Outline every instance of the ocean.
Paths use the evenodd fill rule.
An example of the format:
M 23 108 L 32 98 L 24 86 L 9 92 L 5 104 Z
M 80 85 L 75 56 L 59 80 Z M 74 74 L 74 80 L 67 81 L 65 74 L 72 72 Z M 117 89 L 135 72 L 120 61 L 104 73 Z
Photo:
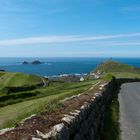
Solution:
M 100 64 L 102 62 L 108 59 L 109 58 L 0 58 L 0 69 L 3 69 L 7 71 L 14 72 L 21 72 L 25 73 L 38 75 L 43 76 L 49 76 L 47 77 L 53 76 L 57 76 L 63 74 L 84 74 L 88 73 L 96 68 L 96 66 Z M 127 64 L 140 68 L 140 58 L 112 58 L 113 60 Z M 31 62 L 35 60 L 38 60 L 45 63 L 38 65 L 34 65 L 30 64 L 24 65 L 22 63 L 23 61 L 27 61 Z

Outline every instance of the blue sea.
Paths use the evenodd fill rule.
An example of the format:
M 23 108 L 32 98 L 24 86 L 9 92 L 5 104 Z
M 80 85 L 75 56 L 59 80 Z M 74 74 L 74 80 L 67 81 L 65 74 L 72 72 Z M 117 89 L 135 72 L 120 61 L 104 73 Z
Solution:
M 95 69 L 97 65 L 98 65 L 102 62 L 108 59 L 109 58 L 0 58 L 0 69 L 3 69 L 7 71 L 16 72 L 21 72 L 30 74 L 34 74 L 42 76 L 49 76 L 47 77 L 53 76 L 57 76 L 63 74 L 84 74 L 88 73 L 94 69 Z M 140 58 L 113 58 L 113 60 L 128 64 L 140 68 Z M 24 65 L 22 63 L 23 61 L 27 61 L 31 62 L 35 60 L 38 60 L 44 62 L 46 62 L 45 63 L 38 65 L 34 65 L 30 64 Z

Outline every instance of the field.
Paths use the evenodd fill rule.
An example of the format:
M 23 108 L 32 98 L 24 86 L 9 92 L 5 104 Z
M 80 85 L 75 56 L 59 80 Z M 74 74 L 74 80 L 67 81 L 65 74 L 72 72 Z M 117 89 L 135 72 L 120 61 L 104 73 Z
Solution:
M 47 80 L 42 78 L 42 77 L 37 76 L 33 75 L 26 74 L 20 73 L 3 72 L 0 72 L 0 106 L 4 106 L 10 104 L 11 104 L 22 101 L 25 98 L 31 97 L 36 95 L 34 94 L 25 94 L 27 90 L 29 93 L 29 91 L 43 86 L 44 85 L 44 81 L 47 82 Z
M 16 88 L 21 87 L 26 87 L 35 86 L 42 83 L 43 82 L 41 78 L 37 76 L 33 75 L 26 74 L 20 73 L 3 72 L 2 72 L 0 72 L 0 96 L 5 93 L 6 93 L 5 89 L 7 88 L 14 87 Z
M 26 117 L 27 117 L 32 114 L 38 114 L 42 112 L 42 111 L 46 109 L 50 111 L 54 109 L 54 104 L 57 104 L 59 100 L 63 99 L 66 97 L 67 97 L 81 93 L 85 91 L 98 81 L 95 80 L 91 80 L 89 81 L 74 83 L 61 83 L 57 82 L 52 83 L 49 87 L 46 87 L 38 89 L 39 92 L 43 94 L 44 97 L 42 97 L 35 99 L 26 100 L 20 103 L 18 103 L 10 105 L 3 107 L 0 108 L 0 128 L 11 127 L 13 126 Z M 9 115 L 10 114 L 12 115 Z
M 0 72 L 0 87 L 1 89 L 5 87 L 5 86 L 9 87 L 7 86 L 11 87 L 16 86 L 14 87 L 27 86 L 35 85 L 41 82 L 42 82 L 41 78 L 37 76 L 33 75 L 26 74 L 20 73 L 3 72 L 2 72 Z

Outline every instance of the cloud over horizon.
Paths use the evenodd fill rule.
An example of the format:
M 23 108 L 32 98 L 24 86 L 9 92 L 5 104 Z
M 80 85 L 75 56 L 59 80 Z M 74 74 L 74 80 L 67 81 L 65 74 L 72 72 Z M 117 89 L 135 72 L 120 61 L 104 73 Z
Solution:
M 137 33 L 132 33 L 122 34 L 106 35 L 90 36 L 78 35 L 74 35 L 58 36 L 40 36 L 36 37 L 20 38 L 14 39 L 0 40 L 0 46 L 9 46 L 22 45 L 39 44 L 49 44 L 60 43 L 64 43 L 69 42 L 67 43 L 74 42 L 89 42 L 98 41 L 107 40 L 109 41 L 113 39 L 117 39 L 130 38 L 140 37 L 140 33 L 139 32 Z M 130 41 L 132 42 L 113 42 L 112 45 L 140 45 L 140 42 L 134 42 Z M 109 45 L 109 46 L 112 44 L 103 44 L 105 45 Z

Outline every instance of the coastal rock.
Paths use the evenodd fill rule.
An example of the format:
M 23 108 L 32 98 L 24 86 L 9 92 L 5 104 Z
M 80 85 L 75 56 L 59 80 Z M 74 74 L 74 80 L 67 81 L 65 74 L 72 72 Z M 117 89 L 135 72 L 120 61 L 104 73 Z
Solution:
M 38 65 L 36 64 L 40 64 L 44 63 L 38 60 L 33 61 L 32 64 Z
M 25 61 L 21 64 L 26 64 L 24 65 L 28 64 L 39 65 L 37 64 L 41 64 L 45 63 L 38 60 L 36 60 L 32 62 Z
M 5 72 L 5 70 L 4 69 L 0 69 L 1 72 Z
M 21 64 L 29 64 L 29 62 L 25 61 Z

